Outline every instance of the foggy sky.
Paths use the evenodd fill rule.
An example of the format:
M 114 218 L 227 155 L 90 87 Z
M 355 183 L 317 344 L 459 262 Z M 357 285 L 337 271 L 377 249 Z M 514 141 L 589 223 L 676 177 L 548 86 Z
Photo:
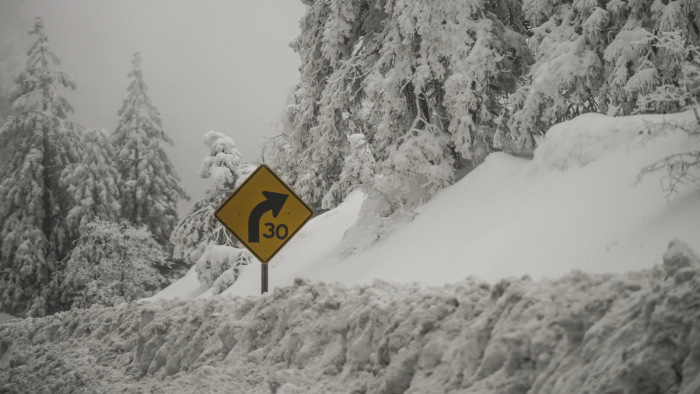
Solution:
M 299 21 L 305 9 L 300 0 L 115 0 L 0 0 L 0 74 L 0 88 L 9 81 L 8 75 L 24 68 L 25 53 L 35 38 L 28 35 L 36 16 L 43 17 L 51 48 L 63 63 L 56 68 L 75 76 L 78 86 L 76 91 L 64 90 L 64 95 L 76 110 L 69 118 L 87 127 L 100 127 L 112 132 L 118 123 L 117 113 L 127 92 L 132 55 L 136 50 L 141 52 L 144 77 L 151 99 L 161 114 L 164 128 L 176 143 L 168 153 L 193 200 L 179 204 L 181 217 L 204 193 L 207 183 L 198 176 L 200 163 L 207 153 L 202 136 L 207 130 L 215 130 L 233 137 L 245 160 L 257 163 L 260 158 L 260 139 L 273 132 L 290 91 L 298 80 L 299 57 L 288 45 L 299 33 Z

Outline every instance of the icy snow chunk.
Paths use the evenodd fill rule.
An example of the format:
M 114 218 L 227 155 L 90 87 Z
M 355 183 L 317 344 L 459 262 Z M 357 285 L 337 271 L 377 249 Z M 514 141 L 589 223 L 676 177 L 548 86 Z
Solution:
M 669 277 L 673 277 L 677 283 L 685 282 L 693 278 L 696 272 L 700 267 L 700 260 L 690 247 L 685 242 L 678 239 L 675 239 L 670 242 L 668 248 L 663 256 L 663 265 Z

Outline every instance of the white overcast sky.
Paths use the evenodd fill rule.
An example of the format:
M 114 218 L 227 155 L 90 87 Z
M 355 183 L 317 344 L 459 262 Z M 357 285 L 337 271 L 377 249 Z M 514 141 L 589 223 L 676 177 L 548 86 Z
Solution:
M 288 45 L 299 33 L 299 21 L 304 12 L 304 5 L 297 0 L 0 0 L 0 64 L 0 72 L 14 71 L 25 64 L 25 52 L 34 39 L 27 34 L 36 16 L 42 16 L 51 47 L 61 61 L 60 69 L 73 75 L 79 85 L 75 92 L 65 91 L 65 95 L 76 109 L 71 118 L 88 127 L 100 127 L 112 132 L 117 125 L 117 112 L 125 98 L 132 55 L 136 50 L 142 53 L 142 67 L 151 98 L 162 116 L 165 130 L 175 141 L 170 157 L 193 200 L 180 205 L 181 214 L 204 193 L 207 184 L 198 177 L 200 163 L 207 153 L 202 137 L 207 130 L 216 130 L 234 138 L 246 161 L 256 162 L 260 159 L 260 138 L 273 132 L 290 91 L 298 80 L 299 57 Z M 7 84 L 7 75 L 0 76 Z

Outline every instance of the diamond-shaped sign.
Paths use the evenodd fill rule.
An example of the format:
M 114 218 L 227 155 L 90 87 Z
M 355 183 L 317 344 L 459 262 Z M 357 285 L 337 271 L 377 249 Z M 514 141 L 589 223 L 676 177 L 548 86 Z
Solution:
M 254 171 L 242 185 L 231 194 L 215 213 L 215 217 L 247 248 L 263 263 L 267 263 L 299 230 L 314 214 L 313 210 L 305 203 L 266 165 L 261 165 Z

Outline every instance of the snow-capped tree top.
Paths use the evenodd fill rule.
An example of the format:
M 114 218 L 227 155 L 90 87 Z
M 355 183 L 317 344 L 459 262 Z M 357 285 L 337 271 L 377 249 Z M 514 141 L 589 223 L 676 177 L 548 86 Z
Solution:
M 140 71 L 141 65 L 141 53 L 138 51 L 137 51 L 133 53 L 132 64 L 134 67 L 134 71 L 131 72 L 137 71 Z
M 9 98 L 13 103 L 13 112 L 34 112 L 57 117 L 61 119 L 66 119 L 68 113 L 73 112 L 73 108 L 68 101 L 59 95 L 55 83 L 61 86 L 76 89 L 75 79 L 70 74 L 60 71 L 54 71 L 50 69 L 51 64 L 60 65 L 60 60 L 48 47 L 48 37 L 44 31 L 43 18 L 37 17 L 32 31 L 30 31 L 30 35 L 36 35 L 37 39 L 27 52 L 28 57 L 25 70 L 16 78 L 16 85 Z
M 132 79 L 127 89 L 128 93 L 122 104 L 122 106 L 118 112 L 120 119 L 119 127 L 133 130 L 132 132 L 137 133 L 141 132 L 145 134 L 141 136 L 148 139 L 156 138 L 171 145 L 175 143 L 162 129 L 162 121 L 159 113 L 147 93 L 148 88 L 143 79 L 143 74 L 141 68 L 141 57 L 140 52 L 135 52 L 132 59 L 133 69 L 126 75 Z M 131 142 L 136 143 L 137 139 Z
M 209 155 L 204 158 L 200 171 L 200 177 L 210 180 L 210 186 L 206 194 L 205 198 L 195 203 L 188 214 L 173 231 L 171 238 L 174 248 L 173 254 L 175 258 L 182 259 L 191 263 L 197 262 L 209 245 L 226 245 L 233 248 L 238 245 L 237 240 L 214 218 L 214 212 L 233 190 L 254 171 L 254 167 L 246 163 L 241 163 L 241 154 L 238 150 L 233 139 L 221 133 L 211 130 L 204 134 L 204 143 L 209 149 Z
M 137 51 L 132 58 L 133 69 L 128 75 L 132 80 L 127 89 L 128 93 L 119 111 L 119 123 L 113 135 L 113 144 L 115 149 L 117 166 L 121 176 L 120 188 L 121 193 L 120 202 L 123 214 L 136 226 L 147 225 L 150 231 L 162 245 L 166 244 L 172 230 L 177 223 L 177 200 L 190 198 L 180 184 L 173 165 L 164 149 L 163 143 L 173 144 L 172 139 L 168 136 L 163 128 L 160 115 L 148 96 L 141 69 L 141 56 Z
M 241 165 L 241 154 L 236 145 L 233 139 L 221 133 L 211 130 L 204 134 L 205 144 L 208 146 L 210 153 L 203 161 L 200 171 L 200 177 L 211 180 L 211 190 L 214 191 L 222 189 L 232 189 L 238 177 L 237 171 Z
M 79 161 L 79 143 L 82 127 L 67 120 L 67 116 L 73 109 L 66 99 L 60 95 L 60 87 L 76 88 L 76 84 L 71 76 L 66 73 L 52 70 L 51 66 L 61 64 L 56 55 L 50 51 L 42 19 L 37 17 L 31 35 L 36 36 L 36 40 L 28 51 L 26 65 L 15 81 L 15 87 L 10 96 L 13 112 L 0 129 L 0 148 L 7 157 L 0 168 L 0 272 L 12 273 L 8 275 L 0 275 L 0 308 L 16 314 L 43 314 L 46 299 L 41 294 L 56 268 L 55 262 L 63 259 L 72 247 L 75 235 L 65 217 L 74 206 L 62 178 L 64 168 Z

